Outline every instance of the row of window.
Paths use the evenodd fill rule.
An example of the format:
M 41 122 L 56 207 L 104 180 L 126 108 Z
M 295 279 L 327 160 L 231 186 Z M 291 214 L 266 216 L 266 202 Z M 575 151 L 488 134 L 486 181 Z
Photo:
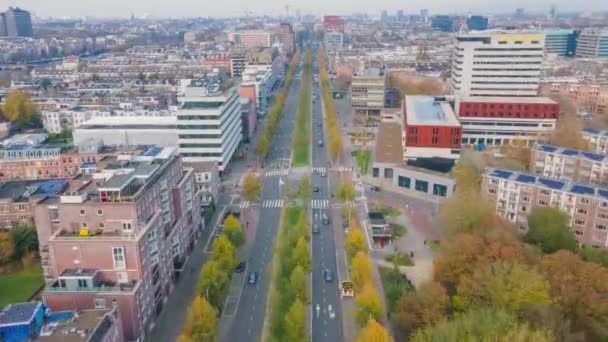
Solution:
M 538 109 L 544 108 L 546 110 L 550 109 L 555 112 L 557 111 L 557 105 L 539 104 L 530 104 L 532 105 L 524 104 L 512 104 L 506 105 L 501 103 L 501 104 L 488 103 L 482 102 L 483 103 L 475 102 L 463 102 L 466 108 L 474 107 L 475 108 L 479 107 L 484 108 L 488 108 L 492 109 L 496 107 L 502 109 L 506 108 L 509 109 L 513 109 L 514 107 L 518 109 L 522 109 L 528 110 L 533 108 Z
M 444 197 L 448 196 L 447 195 L 447 186 L 440 184 L 433 184 L 433 195 Z M 425 193 L 428 193 L 429 183 L 430 182 L 416 179 L 415 181 L 414 188 L 417 191 Z M 398 186 L 403 188 L 410 189 L 411 187 L 411 178 L 403 176 L 398 176 Z

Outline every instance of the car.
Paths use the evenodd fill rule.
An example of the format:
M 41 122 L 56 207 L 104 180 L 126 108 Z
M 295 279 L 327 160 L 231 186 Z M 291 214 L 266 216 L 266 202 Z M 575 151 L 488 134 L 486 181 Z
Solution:
M 321 172 L 321 177 L 326 177 L 327 175 L 328 174 L 324 171 Z
M 327 269 L 323 272 L 324 281 L 325 280 L 327 282 L 332 282 L 333 280 L 333 272 L 331 270 Z
M 313 233 L 318 234 L 316 233 L 320 233 L 319 225 L 315 223 L 314 225 L 313 223 L 313 227 L 312 229 Z
M 313 192 L 319 192 L 320 190 L 321 189 L 317 186 L 314 186 L 313 188 Z
M 323 212 L 322 217 L 323 224 L 327 225 L 330 224 L 330 221 L 328 217 L 325 212 Z
M 246 266 L 246 261 L 242 261 L 236 266 L 235 271 L 237 273 L 241 273 L 245 270 Z
M 318 144 L 321 148 L 323 145 L 323 140 L 319 140 L 318 143 Z
M 255 285 L 257 282 L 258 276 L 257 272 L 253 271 L 254 272 L 249 272 L 247 279 L 248 284 L 253 285 Z

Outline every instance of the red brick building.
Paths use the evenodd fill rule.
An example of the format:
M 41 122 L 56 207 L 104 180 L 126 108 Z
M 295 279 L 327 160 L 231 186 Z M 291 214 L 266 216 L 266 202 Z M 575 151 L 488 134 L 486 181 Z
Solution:
M 324 16 L 324 29 L 326 32 L 329 31 L 333 31 L 344 32 L 345 23 L 344 19 L 340 16 L 339 16 L 328 15 Z

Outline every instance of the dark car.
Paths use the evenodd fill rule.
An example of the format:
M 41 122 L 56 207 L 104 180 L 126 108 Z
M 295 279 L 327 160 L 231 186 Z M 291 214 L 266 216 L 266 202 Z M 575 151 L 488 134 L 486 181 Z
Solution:
M 247 280 L 248 284 L 253 285 L 255 285 L 257 282 L 258 276 L 257 272 L 249 272 Z
M 242 261 L 236 266 L 235 271 L 236 273 L 240 273 L 244 272 L 244 271 L 246 267 L 246 261 Z
M 317 186 L 314 186 L 313 188 L 313 192 L 319 192 L 320 190 L 321 189 Z
M 324 269 L 323 275 L 326 282 L 332 282 L 333 280 L 333 272 L 328 269 L 326 269 L 325 271 Z
M 318 233 L 320 232 L 319 225 L 315 223 L 314 225 L 313 223 L 313 230 L 312 228 L 313 233 L 317 234 Z

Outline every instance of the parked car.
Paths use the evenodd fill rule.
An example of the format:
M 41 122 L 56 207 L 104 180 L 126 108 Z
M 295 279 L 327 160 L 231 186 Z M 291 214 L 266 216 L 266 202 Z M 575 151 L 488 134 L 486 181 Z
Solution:
M 313 188 L 313 192 L 319 192 L 320 190 L 321 189 L 317 186 L 314 186 Z
M 318 234 L 320 232 L 319 225 L 315 223 L 314 225 L 313 223 L 313 228 L 312 230 L 314 234 Z
M 255 272 L 249 272 L 247 280 L 248 284 L 253 285 L 255 285 L 257 282 L 258 276 L 257 272 L 253 271 Z

